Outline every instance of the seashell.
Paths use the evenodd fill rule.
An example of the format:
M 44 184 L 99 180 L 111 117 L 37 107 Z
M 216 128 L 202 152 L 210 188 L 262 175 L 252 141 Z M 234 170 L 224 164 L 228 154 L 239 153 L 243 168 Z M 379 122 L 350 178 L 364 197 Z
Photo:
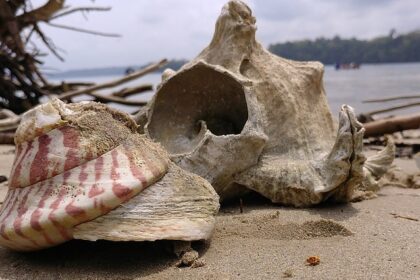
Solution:
M 194 174 L 185 171 L 171 163 L 167 174 L 159 181 L 120 207 L 92 221 L 78 225 L 74 229 L 74 238 L 94 241 L 100 239 L 119 241 L 152 241 L 161 239 L 189 241 L 207 239 L 211 236 L 214 227 L 215 219 L 219 206 L 218 197 L 211 185 L 204 179 Z
M 128 115 L 94 102 L 67 105 L 57 99 L 28 111 L 23 117 L 15 136 L 16 155 L 11 173 L 8 193 L 0 212 L 0 244 L 12 249 L 24 251 L 40 249 L 56 245 L 77 237 L 75 233 L 83 235 L 84 239 L 137 240 L 176 239 L 177 235 L 185 240 L 208 239 L 214 225 L 214 217 L 218 209 L 218 197 L 207 182 L 182 170 L 174 171 L 167 154 L 161 147 L 137 133 L 137 125 Z M 161 208 L 146 204 L 138 207 L 140 210 L 131 215 L 143 214 L 163 225 L 171 225 L 165 220 L 171 220 L 173 228 L 164 229 L 148 228 L 137 224 L 136 217 L 120 215 L 121 204 L 126 203 L 136 209 L 135 203 L 149 202 L 159 204 Z M 107 236 L 96 235 L 95 231 L 85 232 L 82 225 L 92 223 L 96 218 L 108 216 L 103 225 L 124 224 L 127 231 L 142 232 L 142 238 L 138 238 L 132 233 L 125 237 L 123 232 L 115 235 L 111 232 Z M 189 193 L 189 189 L 172 186 L 173 172 L 190 178 L 189 186 L 196 189 L 195 194 L 201 195 L 201 201 L 189 196 L 182 197 L 185 208 L 170 209 L 176 206 L 177 197 L 166 197 L 163 205 L 156 196 L 162 193 L 172 193 L 180 196 Z M 193 224 L 201 214 L 201 220 L 193 225 L 200 226 L 200 221 L 206 230 L 189 235 L 191 229 L 186 226 L 190 216 Z M 196 214 L 185 217 L 184 223 L 177 224 L 172 214 L 182 217 L 185 211 L 197 210 Z M 161 179 L 155 190 L 154 185 Z M 200 205 L 203 200 L 205 206 Z M 96 237 L 89 237 L 89 233 Z
M 245 189 L 256 191 L 275 202 L 295 206 L 307 206 L 317 204 L 328 199 L 347 202 L 364 178 L 363 165 L 365 158 L 362 152 L 363 127 L 356 119 L 352 108 L 346 105 L 342 106 L 337 130 L 330 111 L 322 83 L 323 65 L 317 62 L 300 62 L 288 60 L 269 53 L 255 40 L 256 22 L 249 7 L 241 1 L 229 1 L 223 8 L 217 21 L 212 41 L 197 57 L 176 72 L 166 70 L 161 83 L 148 109 L 139 119 L 147 119 L 143 129 L 147 136 L 164 146 L 175 163 L 184 169 L 200 175 L 210 182 L 222 199 L 237 196 Z

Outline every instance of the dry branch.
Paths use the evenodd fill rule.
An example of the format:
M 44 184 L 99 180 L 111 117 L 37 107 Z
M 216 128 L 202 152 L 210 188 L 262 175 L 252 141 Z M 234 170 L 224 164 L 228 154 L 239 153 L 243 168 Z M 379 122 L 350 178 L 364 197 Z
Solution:
M 14 143 L 14 133 L 12 132 L 0 132 L 0 145 L 4 144 L 8 144 L 13 145 Z
M 87 93 L 86 94 L 96 98 L 96 102 L 97 101 L 104 103 L 112 102 L 117 103 L 124 105 L 135 106 L 143 106 L 148 103 L 147 102 L 141 101 L 137 101 L 127 100 L 123 98 L 117 97 L 111 95 L 107 96 L 91 92 Z
M 415 99 L 420 98 L 420 95 L 407 95 L 403 96 L 395 96 L 387 98 L 377 99 L 372 99 L 364 100 L 361 102 L 366 103 L 384 102 L 399 100 L 406 99 Z
M 110 11 L 111 9 L 111 7 L 77 7 L 79 8 L 74 8 L 63 12 L 50 17 L 50 21 L 51 20 L 67 15 L 68 15 L 72 13 L 79 12 L 100 11 Z
M 58 96 L 59 99 L 64 100 L 68 100 L 73 97 L 83 94 L 88 94 L 95 91 L 102 89 L 114 87 L 138 78 L 146 74 L 154 71 L 160 68 L 166 64 L 168 60 L 164 59 L 159 62 L 152 64 L 140 70 L 133 73 L 122 78 L 101 84 L 96 85 L 82 89 L 70 92 L 64 93 Z
M 42 21 L 46 22 L 49 21 L 52 16 L 60 10 L 63 9 L 64 4 L 65 0 L 49 0 L 46 4 L 40 7 L 29 12 L 23 14 L 17 17 L 17 20 L 22 28 L 37 22 Z
M 112 93 L 112 96 L 120 97 L 124 98 L 133 95 L 138 94 L 149 91 L 153 90 L 153 85 L 151 84 L 146 84 L 131 88 L 125 88 L 119 91 Z
M 378 136 L 382 136 L 382 135 L 396 132 L 411 129 L 416 129 L 420 127 L 420 114 L 416 114 L 414 115 L 388 118 L 374 121 L 364 124 L 365 130 L 365 137 Z
M 39 25 L 40 21 L 61 28 L 65 28 L 77 31 L 91 33 L 96 35 L 111 36 L 118 36 L 115 34 L 111 34 L 87 30 L 81 28 L 57 25 L 51 22 L 55 19 L 77 12 L 102 11 L 109 11 L 110 7 L 80 7 L 70 8 L 64 7 L 65 0 L 43 0 L 44 5 L 37 8 L 33 9 L 30 0 L 0 0 L 0 90 L 1 94 L 0 103 L 0 107 L 12 110 L 16 113 L 20 114 L 39 104 L 44 97 L 53 94 L 63 93 L 65 91 L 52 90 L 48 89 L 48 81 L 43 76 L 39 70 L 39 66 L 44 62 L 38 58 L 43 55 L 35 43 L 31 40 L 31 36 L 35 34 L 39 35 L 41 43 L 45 45 L 59 60 L 64 60 L 60 55 L 60 50 L 42 31 Z M 71 87 L 66 90 L 72 90 L 76 87 Z
M 47 91 L 60 93 L 72 90 L 74 90 L 81 87 L 86 87 L 95 85 L 95 83 L 89 82 L 63 82 L 59 84 L 50 84 L 41 88 L 44 90 L 48 90 Z
M 36 23 L 33 26 L 33 30 L 36 32 L 47 47 L 60 61 L 64 61 L 64 58 L 58 53 L 56 48 L 49 39 L 45 36 Z
M 0 109 L 0 131 L 5 131 L 12 130 L 16 129 L 20 121 L 20 117 L 12 112 L 12 111 L 6 109 L 2 109 L 1 111 Z
M 413 102 L 415 103 L 411 103 L 400 105 L 387 108 L 373 111 L 367 113 L 363 113 L 366 115 L 370 115 L 370 116 L 378 114 L 384 113 L 401 109 L 410 107 L 419 106 L 420 106 L 420 102 Z
M 53 27 L 65 29 L 78 32 L 84 33 L 101 36 L 108 37 L 121 37 L 121 35 L 119 34 L 112 33 L 108 33 L 90 30 L 69 26 L 48 22 L 48 25 Z

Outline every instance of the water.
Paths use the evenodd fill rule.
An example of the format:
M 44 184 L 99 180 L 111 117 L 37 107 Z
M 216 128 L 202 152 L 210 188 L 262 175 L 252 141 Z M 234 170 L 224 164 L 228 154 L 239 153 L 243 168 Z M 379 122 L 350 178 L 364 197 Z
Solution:
M 336 71 L 333 66 L 325 66 L 324 85 L 331 110 L 337 117 L 341 104 L 347 104 L 355 108 L 356 113 L 367 112 L 407 103 L 411 101 L 420 101 L 419 99 L 412 99 L 382 103 L 362 103 L 363 100 L 377 98 L 384 98 L 399 95 L 409 95 L 420 94 L 420 63 L 406 63 L 402 64 L 387 64 L 363 65 L 359 70 L 342 70 Z M 160 74 L 154 73 L 141 78 L 118 87 L 112 90 L 135 86 L 140 84 L 149 83 L 156 85 L 160 82 Z M 117 76 L 99 76 L 86 78 L 82 77 L 69 79 L 66 81 L 93 81 L 97 83 L 108 81 L 115 78 L 120 78 Z M 420 112 L 420 107 L 413 107 L 383 114 L 383 115 L 396 114 L 405 114 L 409 113 Z M 154 92 L 148 92 L 135 96 L 129 97 L 128 100 L 135 100 L 148 101 L 152 96 Z M 114 106 L 131 113 L 137 109 L 128 106 L 114 104 Z M 88 97 L 80 97 L 75 100 L 88 100 Z M 103 90 L 104 94 L 109 93 L 111 90 Z
M 324 85 L 332 113 L 337 113 L 342 104 L 347 104 L 355 108 L 356 113 L 360 113 L 405 104 L 414 101 L 420 101 L 420 99 L 408 99 L 400 101 L 393 101 L 378 103 L 362 103 L 363 100 L 370 99 L 384 98 L 401 95 L 420 95 L 420 63 L 403 63 L 399 64 L 387 64 L 363 65 L 359 70 L 342 70 L 336 71 L 333 66 L 325 66 Z M 420 112 L 420 107 L 413 107 L 383 114 L 381 115 L 398 114 L 402 114 Z

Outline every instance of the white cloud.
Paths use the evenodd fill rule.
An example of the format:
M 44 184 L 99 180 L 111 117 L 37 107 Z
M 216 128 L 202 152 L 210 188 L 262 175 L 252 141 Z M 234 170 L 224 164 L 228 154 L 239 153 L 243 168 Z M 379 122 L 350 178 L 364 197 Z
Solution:
M 82 68 L 121 65 L 139 65 L 165 57 L 170 58 L 192 58 L 209 43 L 213 32 L 215 21 L 226 0 L 139 0 L 133 1 L 102 0 L 93 2 L 89 1 L 66 1 L 73 6 L 112 6 L 112 11 L 103 13 L 95 12 L 89 13 L 87 21 L 80 13 L 58 19 L 57 23 L 90 29 L 122 34 L 123 38 L 106 38 L 73 32 L 42 25 L 43 31 L 60 47 L 66 51 L 65 57 L 66 62 L 62 63 L 51 55 L 45 58 L 46 66 L 62 69 Z M 306 38 L 331 37 L 338 34 L 343 37 L 369 38 L 388 33 L 391 28 L 396 28 L 400 32 L 406 32 L 420 27 L 419 18 L 420 2 L 417 0 L 388 0 L 384 1 L 374 0 L 367 1 L 357 0 L 334 1 L 330 0 L 291 0 L 247 0 L 254 12 L 258 27 L 257 35 L 264 45 L 276 42 Z M 45 1 L 35 0 L 38 5 Z

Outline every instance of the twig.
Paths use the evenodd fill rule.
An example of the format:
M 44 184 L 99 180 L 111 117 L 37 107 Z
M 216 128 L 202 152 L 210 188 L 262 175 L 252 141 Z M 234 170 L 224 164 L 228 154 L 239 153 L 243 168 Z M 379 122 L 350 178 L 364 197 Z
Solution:
M 64 61 L 64 58 L 60 55 L 58 53 L 55 47 L 56 46 L 53 46 L 49 40 L 43 33 L 39 28 L 37 24 L 35 22 L 34 26 L 33 24 L 35 32 L 39 35 L 41 39 L 47 47 L 60 61 Z
M 74 8 L 53 16 L 49 18 L 52 20 L 69 14 L 77 12 L 81 12 L 98 11 L 110 11 L 111 9 L 111 7 L 77 7 L 79 8 Z
M 95 83 L 89 82 L 63 82 L 59 84 L 50 84 L 41 88 L 44 90 L 47 90 L 53 92 L 63 92 L 73 90 L 76 88 L 82 87 L 86 87 L 95 85 Z
M 94 97 L 99 101 L 104 103 L 111 102 L 117 103 L 125 105 L 134 106 L 143 106 L 147 104 L 147 102 L 141 101 L 137 101 L 127 100 L 119 97 L 111 96 L 107 96 L 91 92 L 85 94 Z
M 29 42 L 30 38 L 32 35 L 35 29 L 33 27 L 28 34 L 25 39 L 25 42 L 23 43 L 27 44 Z
M 408 95 L 404 96 L 396 96 L 387 98 L 379 99 L 373 99 L 363 100 L 362 103 L 368 103 L 383 102 L 399 100 L 404 99 L 413 99 L 420 98 L 420 95 Z
M 373 111 L 364 114 L 368 115 L 372 115 L 379 114 L 392 111 L 401 109 L 410 107 L 419 106 L 420 104 L 420 102 L 413 102 L 415 103 L 410 103 L 397 106 L 387 108 L 379 110 Z
M 121 37 L 121 34 L 107 33 L 96 31 L 90 30 L 74 27 L 63 25 L 49 22 L 45 23 L 53 27 L 65 29 L 74 31 L 84 33 L 101 36 L 108 37 Z
M 45 78 L 41 73 L 37 67 L 34 67 L 34 71 L 35 73 L 42 82 L 44 86 L 48 86 L 49 85 L 47 80 Z
M 419 221 L 419 219 L 407 216 L 400 215 L 396 213 L 389 213 L 393 216 L 395 217 L 393 218 L 400 218 L 409 220 L 414 221 Z
M 243 213 L 243 202 L 242 198 L 239 198 L 239 203 L 240 213 Z
M 153 85 L 151 84 L 144 84 L 146 85 L 141 85 L 136 87 L 130 88 L 125 88 L 119 91 L 112 93 L 112 96 L 122 97 L 123 98 L 133 95 L 149 91 L 153 90 Z
M 167 63 L 167 59 L 164 59 L 159 62 L 148 66 L 138 71 L 119 79 L 108 82 L 101 84 L 96 85 L 82 89 L 61 94 L 57 97 L 62 100 L 67 100 L 75 96 L 83 94 L 87 94 L 91 92 L 106 88 L 114 87 L 138 78 L 146 74 L 154 71 L 158 69 Z

